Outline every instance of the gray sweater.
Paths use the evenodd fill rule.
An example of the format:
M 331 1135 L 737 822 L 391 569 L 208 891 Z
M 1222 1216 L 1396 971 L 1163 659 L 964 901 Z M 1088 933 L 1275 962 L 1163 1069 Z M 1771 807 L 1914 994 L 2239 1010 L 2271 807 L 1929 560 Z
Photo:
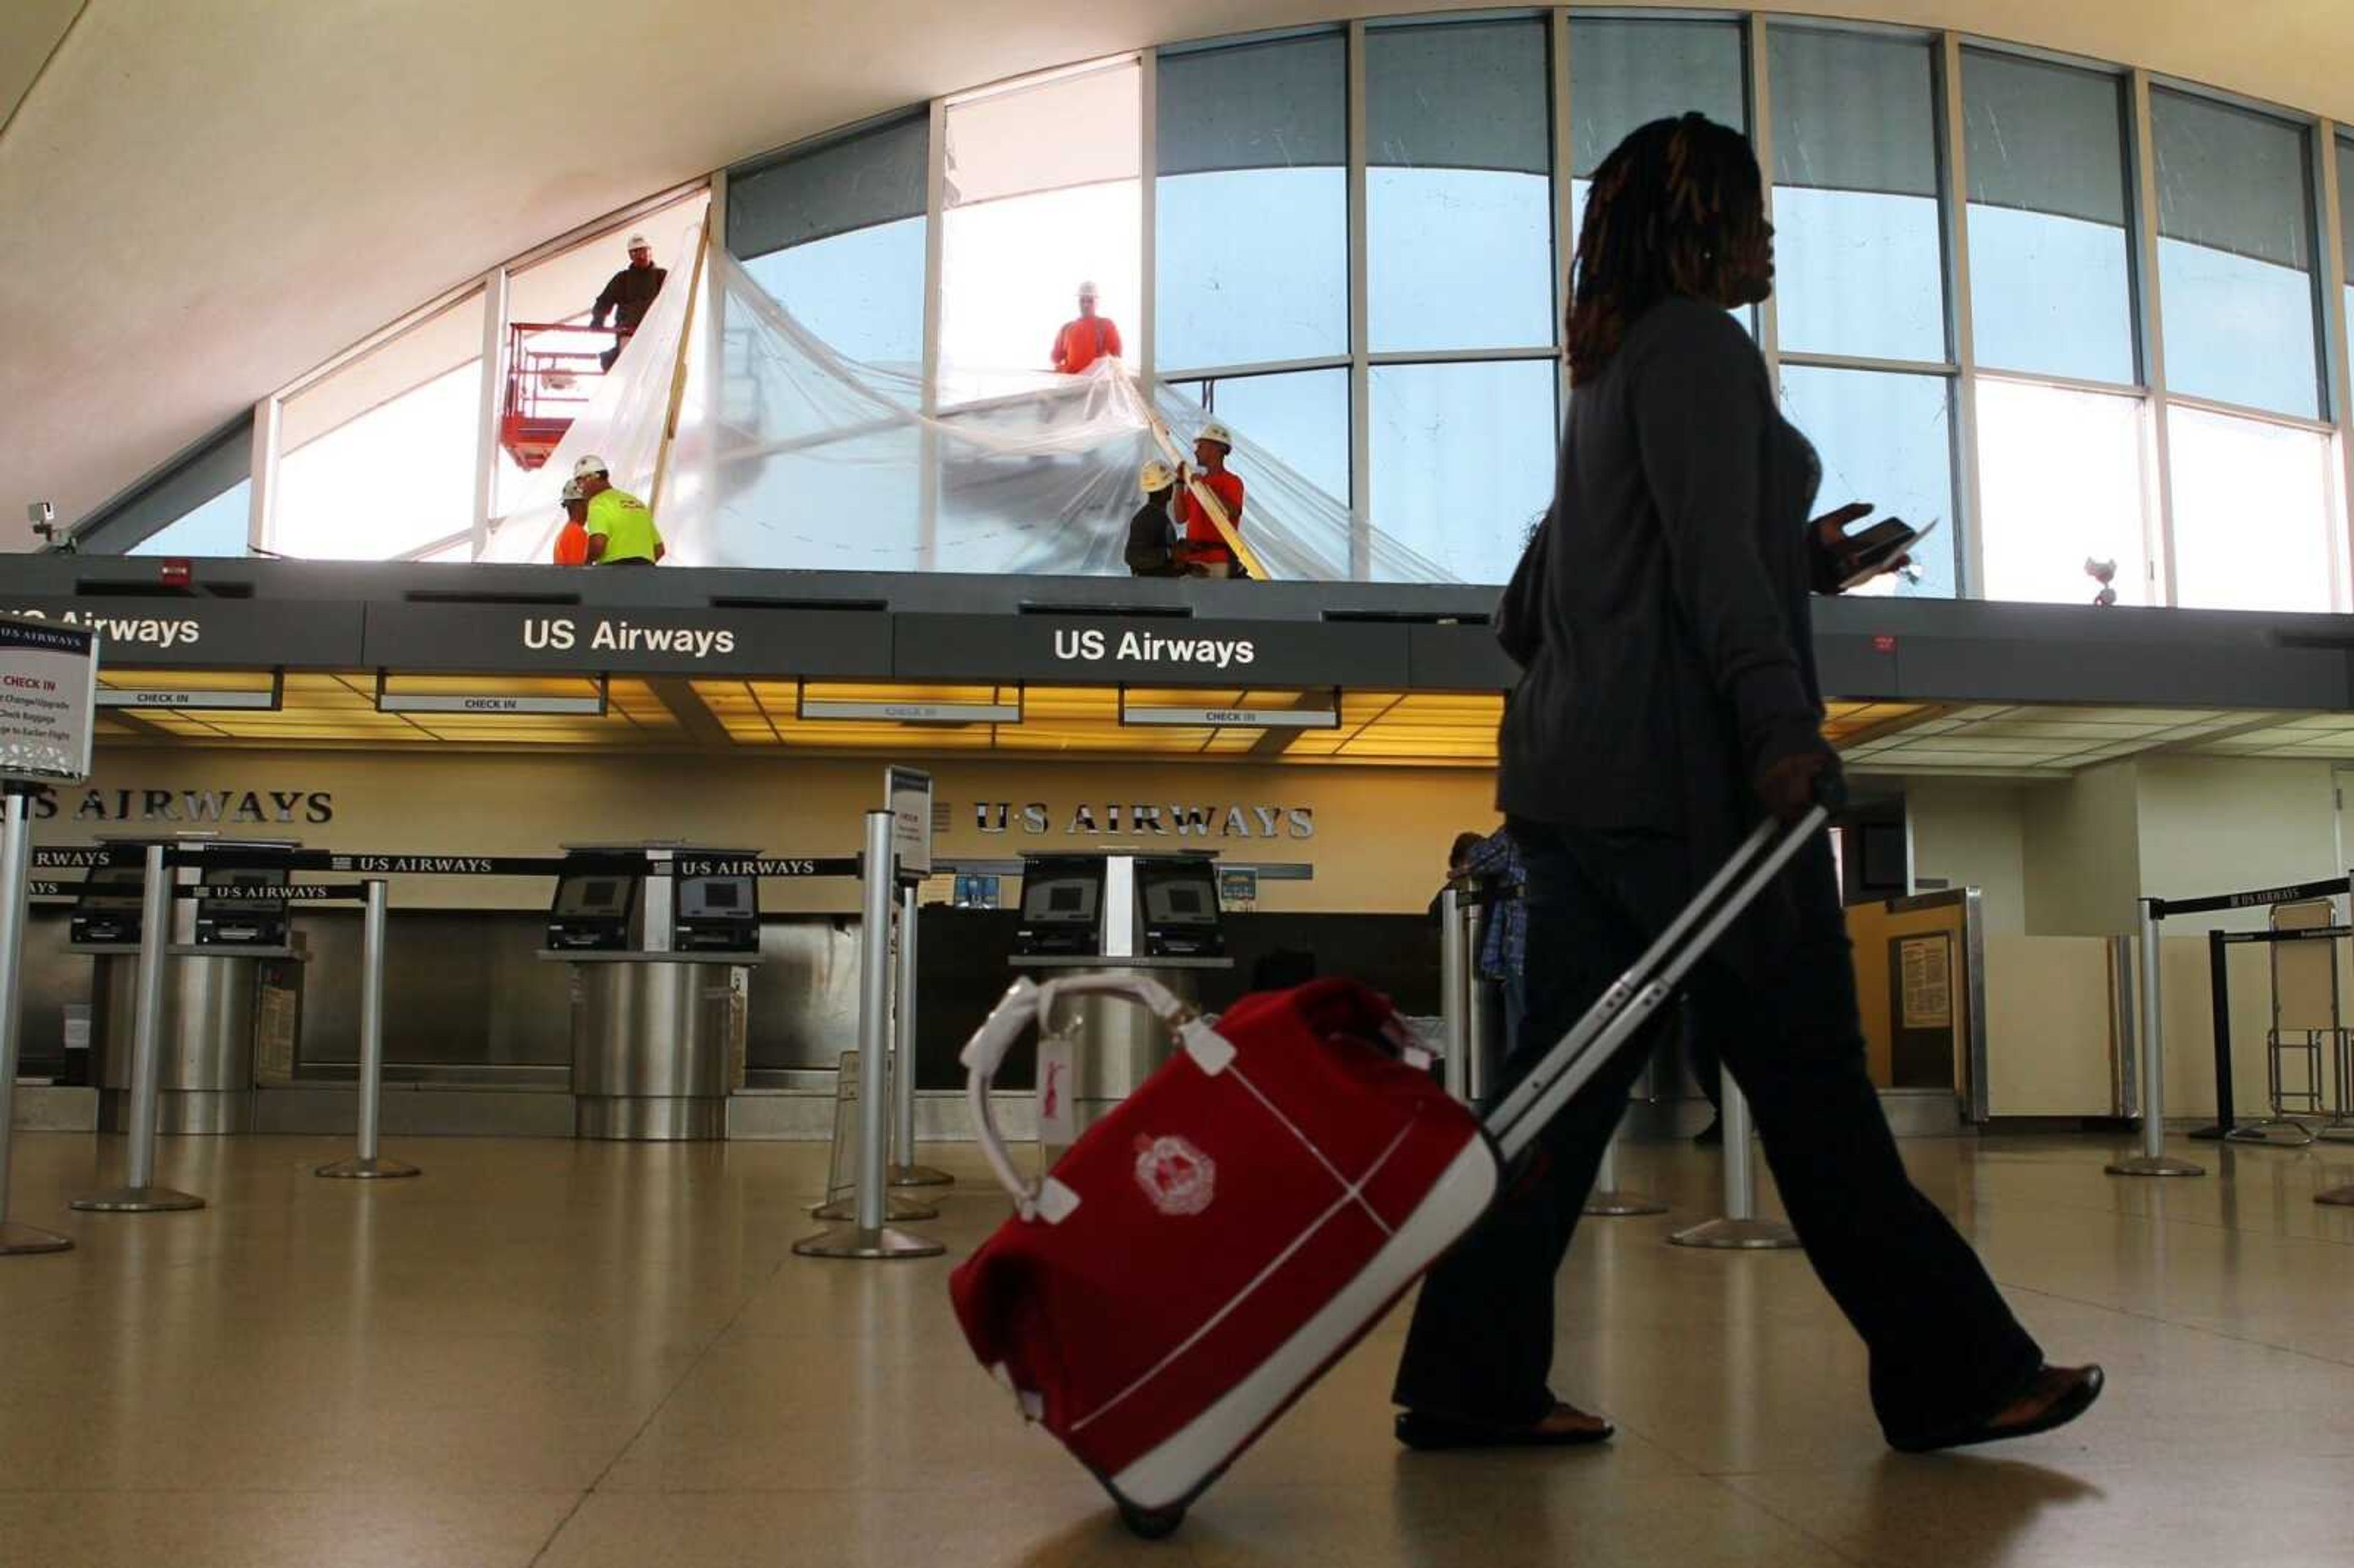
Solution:
M 1553 508 L 1518 567 L 1497 617 L 1500 641 L 1524 671 L 1501 727 L 1499 804 L 1509 816 L 1573 828 L 1653 830 L 1687 839 L 1697 866 L 1714 863 L 1760 814 L 1750 783 L 1767 762 L 1800 750 L 1825 748 L 1810 632 L 1809 591 L 1826 585 L 1829 563 L 1806 526 L 1821 472 L 1811 445 L 1779 415 L 1763 357 L 1739 323 L 1721 307 L 1674 297 L 1639 316 L 1603 374 L 1575 392 L 1561 448 Z

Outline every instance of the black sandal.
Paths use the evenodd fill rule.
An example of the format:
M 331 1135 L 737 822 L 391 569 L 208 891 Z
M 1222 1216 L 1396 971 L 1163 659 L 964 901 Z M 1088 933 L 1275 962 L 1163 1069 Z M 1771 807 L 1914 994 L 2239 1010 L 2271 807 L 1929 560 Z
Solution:
M 1935 1437 L 1891 1441 L 1891 1446 L 1902 1453 L 1919 1454 L 2030 1436 L 2056 1429 L 2080 1417 L 2097 1401 L 2105 1386 L 2104 1370 L 2096 1364 L 2074 1369 L 2057 1368 L 2047 1365 L 2039 1369 L 2032 1381 L 2039 1381 L 2058 1372 L 2066 1375 L 2066 1384 L 2041 1413 L 2025 1420 L 1998 1425 L 1993 1417 Z
M 1536 1424 L 1522 1426 L 1504 1426 L 1408 1410 L 1397 1414 L 1394 1432 L 1401 1444 L 1418 1451 L 1449 1451 L 1490 1448 L 1542 1448 L 1586 1446 L 1606 1442 L 1615 1436 L 1615 1426 L 1606 1421 L 1596 1426 L 1548 1430 Z

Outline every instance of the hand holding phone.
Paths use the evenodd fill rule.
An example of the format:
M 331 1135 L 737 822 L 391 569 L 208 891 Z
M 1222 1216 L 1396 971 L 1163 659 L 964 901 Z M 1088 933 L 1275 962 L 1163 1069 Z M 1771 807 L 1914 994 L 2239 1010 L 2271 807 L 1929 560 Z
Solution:
M 1935 531 L 1939 524 L 1936 519 L 1917 529 L 1899 518 L 1891 517 L 1847 537 L 1840 553 L 1840 591 L 1850 589 L 1905 563 L 1914 546 Z

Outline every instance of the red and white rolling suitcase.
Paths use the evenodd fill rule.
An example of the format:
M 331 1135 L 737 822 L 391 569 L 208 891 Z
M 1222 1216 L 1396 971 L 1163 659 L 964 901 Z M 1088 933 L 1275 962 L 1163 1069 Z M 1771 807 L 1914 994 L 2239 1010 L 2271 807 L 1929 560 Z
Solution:
M 1383 996 L 1341 979 L 1244 998 L 1210 1027 L 1157 984 L 1140 978 L 1084 975 L 1039 984 L 1019 980 L 964 1049 L 969 1097 L 985 1153 L 1018 1212 L 951 1276 L 952 1304 L 974 1353 L 1111 1493 L 1130 1530 L 1149 1537 L 1173 1531 L 1190 1503 L 1488 1209 L 1507 1170 L 1556 1112 L 1670 994 L 1681 978 L 1824 819 L 1819 810 L 1787 833 L 1763 824 L 1671 927 L 1482 1122 L 1407 1058 L 1407 1037 Z M 1060 999 L 1085 993 L 1119 993 L 1153 1010 L 1181 1047 L 1140 1088 L 1084 1133 L 1040 1183 L 1020 1176 L 990 1117 L 989 1086 L 1008 1049 Z

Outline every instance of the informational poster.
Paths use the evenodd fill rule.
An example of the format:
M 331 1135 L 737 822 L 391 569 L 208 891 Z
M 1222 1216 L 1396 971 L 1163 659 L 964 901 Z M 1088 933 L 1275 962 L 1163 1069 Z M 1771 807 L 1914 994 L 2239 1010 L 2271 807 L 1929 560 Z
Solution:
M 886 769 L 886 809 L 893 813 L 893 846 L 902 874 L 928 877 L 932 868 L 932 776 L 925 771 L 895 766 Z
M 1951 937 L 1945 932 L 1900 938 L 1898 948 L 1902 1027 L 1907 1030 L 1949 1029 L 1953 1023 Z
M 84 629 L 11 617 L 0 617 L 0 778 L 78 782 L 88 777 L 90 766 L 98 658 L 95 635 Z
M 283 1083 L 293 1081 L 296 1066 L 296 1044 L 299 1023 L 299 994 L 291 988 L 264 982 L 259 988 L 254 1030 L 254 1061 L 257 1082 Z

